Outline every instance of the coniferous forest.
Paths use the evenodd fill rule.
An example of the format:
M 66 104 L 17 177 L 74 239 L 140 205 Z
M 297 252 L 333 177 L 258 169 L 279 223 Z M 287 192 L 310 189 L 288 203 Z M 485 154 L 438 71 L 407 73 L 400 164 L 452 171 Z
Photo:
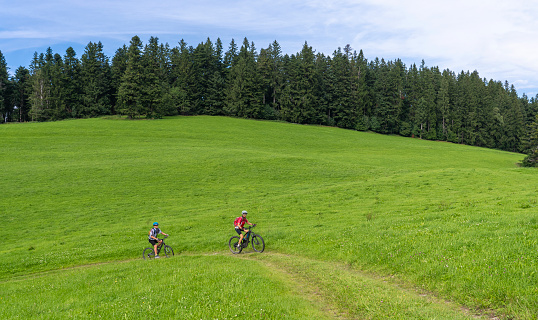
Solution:
M 362 51 L 357 52 L 349 46 L 335 50 L 330 56 L 318 53 L 305 42 L 300 52 L 290 55 L 283 53 L 277 40 L 259 51 L 246 37 L 240 45 L 232 39 L 226 49 L 219 38 L 214 43 L 209 39 L 193 47 L 182 40 L 174 48 L 160 42 L 153 36 L 145 46 L 137 35 L 128 44 L 118 49 L 112 58 L 105 56 L 101 42 L 89 43 L 79 59 L 73 48 L 68 48 L 63 56 L 49 49 L 44 53 L 35 53 L 28 68 L 20 66 L 10 78 L 4 56 L 0 53 L 0 107 L 3 122 L 48 121 L 109 115 L 125 115 L 131 118 L 157 118 L 170 115 L 222 115 L 258 119 L 279 120 L 303 124 L 316 124 L 450 142 L 517 152 L 535 153 L 538 142 L 538 97 L 518 96 L 515 87 L 507 82 L 483 79 L 477 71 L 457 73 L 422 64 L 406 66 L 401 60 L 389 61 L 382 59 L 367 60 Z

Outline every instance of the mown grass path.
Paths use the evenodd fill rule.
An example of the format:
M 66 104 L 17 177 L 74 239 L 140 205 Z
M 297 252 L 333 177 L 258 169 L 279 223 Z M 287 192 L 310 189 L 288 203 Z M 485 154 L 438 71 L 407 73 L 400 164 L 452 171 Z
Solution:
M 318 305 L 326 314 L 336 319 L 498 319 L 485 313 L 472 312 L 467 308 L 446 300 L 440 299 L 433 294 L 398 282 L 389 277 L 378 276 L 361 271 L 344 264 L 317 260 L 295 255 L 291 255 L 272 252 L 267 252 L 260 254 L 248 251 L 237 256 L 242 259 L 260 261 L 273 272 L 282 273 L 294 287 L 298 294 Z
M 23 286 L 29 283 L 56 282 L 51 279 L 73 278 L 77 274 L 94 273 L 100 270 L 116 269 L 137 270 L 148 267 L 155 267 L 159 271 L 161 267 L 204 260 L 204 264 L 213 265 L 218 259 L 226 259 L 240 269 L 240 275 L 245 269 L 257 268 L 265 278 L 276 280 L 279 286 L 288 287 L 289 295 L 304 302 L 328 319 L 498 319 L 494 316 L 484 313 L 472 312 L 466 308 L 455 303 L 438 298 L 434 294 L 417 289 L 397 281 L 390 277 L 385 277 L 365 272 L 345 264 L 318 260 L 298 255 L 285 254 L 268 250 L 260 255 L 249 248 L 240 254 L 234 255 L 227 251 L 221 251 L 209 253 L 194 253 L 180 254 L 168 259 L 145 261 L 139 258 L 73 266 L 68 268 L 45 271 L 18 277 L 1 282 L 9 288 L 19 283 Z M 302 313 L 288 314 L 286 318 L 303 319 Z M 247 310 L 253 306 L 245 301 Z M 254 285 L 251 290 L 259 290 Z M 273 300 L 269 297 L 265 297 L 269 301 Z M 241 285 L 247 286 L 248 282 Z

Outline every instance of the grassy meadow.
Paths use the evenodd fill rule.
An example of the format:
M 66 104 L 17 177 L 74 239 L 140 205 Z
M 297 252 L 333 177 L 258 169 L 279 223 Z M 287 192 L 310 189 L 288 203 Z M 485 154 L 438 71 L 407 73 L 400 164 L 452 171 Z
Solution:
M 28 319 L 85 318 L 105 317 L 135 319 L 231 319 L 248 315 L 256 319 L 470 319 L 478 318 L 537 319 L 538 301 L 538 204 L 538 170 L 516 166 L 524 155 L 467 146 L 331 128 L 218 117 L 176 117 L 159 120 L 126 120 L 110 118 L 1 125 L 0 130 L 0 220 L 4 229 L 4 244 L 0 250 L 0 318 Z M 266 241 L 266 251 L 260 255 L 249 248 L 241 255 L 231 255 L 226 242 L 234 233 L 232 223 L 242 210 L 249 210 L 249 220 L 258 224 L 256 230 Z M 176 254 L 173 258 L 150 261 L 142 260 L 142 249 L 148 246 L 147 235 L 153 221 L 159 222 Z

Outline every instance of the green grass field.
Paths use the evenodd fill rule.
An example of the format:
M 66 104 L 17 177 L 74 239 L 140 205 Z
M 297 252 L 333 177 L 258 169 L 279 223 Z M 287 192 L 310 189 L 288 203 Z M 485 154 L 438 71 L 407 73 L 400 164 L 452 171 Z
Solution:
M 538 301 L 538 248 L 538 170 L 516 166 L 524 155 L 459 145 L 323 127 L 216 117 L 177 117 L 157 120 L 92 119 L 42 123 L 0 125 L 0 220 L 4 229 L 4 244 L 0 250 L 0 318 L 41 319 L 110 317 L 132 319 L 231 319 L 248 316 L 257 319 L 469 319 L 478 318 L 537 319 Z M 233 219 L 243 210 L 249 210 L 249 220 L 258 224 L 256 231 L 265 238 L 266 251 L 260 255 L 249 248 L 241 255 L 231 255 L 226 242 L 233 233 Z M 153 221 L 159 222 L 176 254 L 173 258 L 148 261 L 142 259 L 142 249 L 148 246 L 147 235 Z

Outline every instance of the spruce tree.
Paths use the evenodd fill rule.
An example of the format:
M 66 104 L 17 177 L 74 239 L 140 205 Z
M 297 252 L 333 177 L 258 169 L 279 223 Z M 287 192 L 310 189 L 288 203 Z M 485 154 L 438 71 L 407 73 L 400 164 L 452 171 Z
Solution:
M 111 94 L 112 90 L 111 81 L 111 72 L 108 58 L 103 51 L 103 46 L 101 42 L 95 43 L 90 42 L 86 47 L 81 59 L 81 78 L 82 102 L 81 107 L 76 113 L 76 117 L 92 117 L 111 113 L 112 106 L 111 103 Z
M 209 61 L 208 69 L 209 73 L 206 93 L 206 97 L 204 100 L 204 114 L 215 115 L 223 115 L 225 102 L 224 94 L 225 84 L 225 74 L 223 58 L 223 44 L 219 37 L 211 51 L 211 57 Z
M 146 111 L 146 117 L 151 118 L 159 118 L 169 113 L 169 102 L 167 98 L 169 94 L 170 87 L 169 83 L 170 63 L 170 50 L 168 45 L 160 44 L 157 37 L 151 37 L 148 43 L 145 47 L 142 60 L 143 68 L 142 81 L 144 85 L 141 89 L 143 93 L 142 96 L 142 103 Z
M 228 85 L 225 111 L 229 114 L 235 116 L 249 118 L 262 118 L 263 114 L 263 105 L 262 107 L 263 95 L 261 81 L 256 62 L 256 52 L 253 42 L 252 44 L 245 38 L 239 53 L 232 63 L 228 76 Z
M 8 120 L 9 116 L 11 113 L 11 107 L 9 102 L 8 93 L 9 80 L 8 69 L 6 61 L 4 56 L 0 50 L 0 111 L 2 114 L 2 118 L 0 121 L 4 122 Z
M 528 147 L 529 151 L 527 156 L 522 160 L 522 165 L 526 167 L 538 167 L 538 115 L 536 115 L 535 120 L 531 125 L 529 129 L 528 143 Z
M 126 115 L 131 119 L 147 113 L 146 112 L 143 107 L 142 86 L 144 85 L 142 77 L 143 72 L 142 55 L 142 50 L 143 46 L 139 36 L 135 36 L 131 39 L 127 54 L 127 65 L 126 70 L 122 77 L 118 92 L 118 112 Z
M 12 78 L 13 88 L 13 96 L 12 98 L 13 104 L 17 109 L 18 114 L 16 115 L 17 121 L 22 122 L 28 121 L 28 99 L 29 83 L 30 75 L 29 70 L 24 67 L 20 66 L 16 71 L 14 77 Z
M 191 61 L 193 48 L 187 45 L 187 43 L 182 39 L 179 43 L 179 47 L 176 47 L 171 50 L 171 86 L 170 95 L 171 99 L 174 103 L 173 107 L 181 114 L 190 114 L 194 111 L 193 104 L 193 98 L 192 89 L 195 82 L 195 78 L 193 74 L 193 69 Z
M 48 80 L 44 67 L 45 64 L 44 53 L 39 54 L 35 51 L 30 67 L 30 84 L 28 87 L 28 91 L 30 106 L 29 116 L 32 121 L 46 121 L 45 111 L 48 107 L 49 103 L 50 87 L 50 83 Z
M 115 114 L 118 107 L 118 93 L 122 78 L 126 70 L 127 66 L 127 55 L 128 49 L 126 45 L 124 45 L 117 49 L 113 58 L 112 57 L 111 72 L 111 88 L 112 92 L 111 97 L 111 104 L 112 106 L 111 113 Z
M 288 59 L 285 60 L 284 70 L 288 78 L 283 94 L 282 112 L 282 116 L 284 120 L 296 123 L 321 123 L 325 114 L 319 112 L 316 108 L 318 105 L 318 95 L 316 95 L 316 90 L 319 78 L 316 74 L 316 56 L 312 47 L 305 42 L 300 53 L 293 55 Z
M 63 62 L 64 68 L 64 72 L 63 83 L 65 98 L 65 109 L 68 115 L 71 117 L 73 116 L 73 112 L 81 103 L 80 97 L 82 90 L 80 83 L 80 60 L 76 58 L 76 54 L 75 50 L 70 46 L 66 51 Z

